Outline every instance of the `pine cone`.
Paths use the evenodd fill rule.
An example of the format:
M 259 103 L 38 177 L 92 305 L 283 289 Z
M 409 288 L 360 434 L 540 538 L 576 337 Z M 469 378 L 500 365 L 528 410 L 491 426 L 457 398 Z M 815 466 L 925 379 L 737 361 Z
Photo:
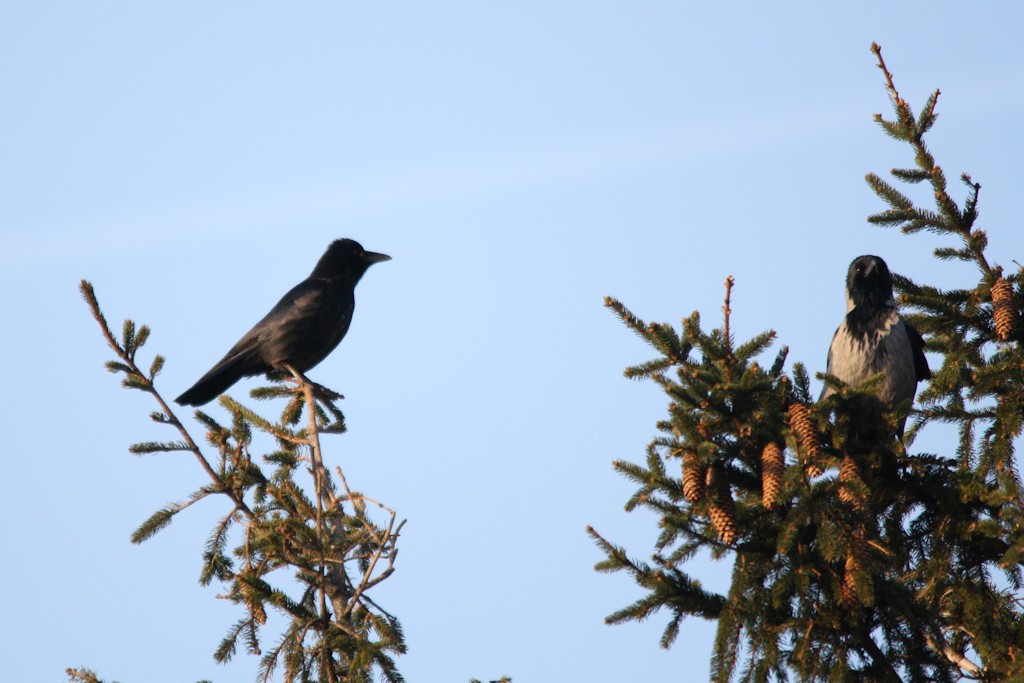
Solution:
M 267 619 L 266 613 L 262 603 L 254 594 L 254 592 L 249 582 L 245 579 L 254 574 L 252 571 L 246 570 L 236 576 L 236 582 L 245 604 L 255 622 L 261 625 L 265 624 Z M 246 578 L 242 578 L 244 574 Z
M 696 461 L 696 454 L 691 451 L 683 451 L 682 458 L 682 489 L 684 497 L 691 503 L 695 503 L 702 499 L 704 495 L 706 473 L 705 468 L 699 467 Z
M 860 601 L 856 591 L 856 585 L 855 574 L 859 572 L 860 568 L 856 563 L 852 555 L 847 555 L 843 576 L 842 584 L 840 588 L 840 601 L 844 608 L 850 609 L 857 605 Z
M 707 487 L 711 497 L 709 509 L 709 515 L 721 541 L 726 544 L 732 545 L 737 540 L 736 523 L 736 511 L 729 483 L 720 467 L 715 466 L 708 469 L 707 476 Z
M 856 590 L 857 577 L 863 573 L 865 564 L 869 559 L 870 546 L 862 529 L 853 533 L 850 549 L 847 554 L 844 567 L 843 582 L 840 591 L 840 600 L 844 607 L 851 608 L 855 605 L 863 602 Z M 861 580 L 870 580 L 869 577 L 862 577 Z
M 779 501 L 779 497 L 785 465 L 783 452 L 778 444 L 771 442 L 765 445 L 761 455 L 762 465 L 762 503 L 765 508 L 770 510 L 775 508 Z
M 1001 341 L 1008 341 L 1014 333 L 1016 314 L 1013 299 L 1013 286 L 1005 279 L 999 276 L 991 290 L 991 297 L 993 305 L 993 317 L 996 334 Z
M 838 496 L 841 502 L 852 506 L 859 511 L 863 506 L 857 486 L 862 484 L 862 479 L 860 473 L 860 469 L 855 459 L 851 455 L 846 455 L 842 458 L 838 478 L 839 483 Z M 845 484 L 850 482 L 851 486 Z
M 821 467 L 817 465 L 817 461 L 821 457 L 822 451 L 817 431 L 812 421 L 808 407 L 802 403 L 794 402 L 789 407 L 790 427 L 797 436 L 799 441 L 806 471 L 810 477 L 817 477 L 824 473 Z

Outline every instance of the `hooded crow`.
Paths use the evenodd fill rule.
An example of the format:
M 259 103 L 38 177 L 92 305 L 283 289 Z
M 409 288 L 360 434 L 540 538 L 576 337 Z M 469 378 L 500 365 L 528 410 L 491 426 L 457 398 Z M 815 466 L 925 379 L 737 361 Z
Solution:
M 182 405 L 201 406 L 220 395 L 241 378 L 262 374 L 299 376 L 315 366 L 337 347 L 349 329 L 354 309 L 354 288 L 371 264 L 391 259 L 387 255 L 365 251 L 359 243 L 350 239 L 339 239 L 330 244 L 308 278 L 294 287 L 275 305 L 273 309 L 236 343 L 219 362 L 175 401 Z
M 833 336 L 827 359 L 827 373 L 854 387 L 883 372 L 877 395 L 885 410 L 890 411 L 914 399 L 918 382 L 932 377 L 923 351 L 924 343 L 920 334 L 901 317 L 893 296 L 892 276 L 884 260 L 877 256 L 866 255 L 856 258 L 849 267 L 846 285 L 847 315 Z M 824 399 L 836 391 L 826 384 L 819 399 Z M 901 437 L 906 418 L 904 417 L 896 433 Z

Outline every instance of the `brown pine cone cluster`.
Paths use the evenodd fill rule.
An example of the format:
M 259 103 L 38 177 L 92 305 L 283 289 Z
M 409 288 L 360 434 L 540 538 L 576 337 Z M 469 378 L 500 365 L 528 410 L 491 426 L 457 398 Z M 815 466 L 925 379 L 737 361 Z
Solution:
M 845 608 L 850 608 L 862 602 L 856 591 L 856 583 L 858 575 L 862 574 L 870 552 L 870 548 L 863 531 L 856 531 L 853 536 L 850 550 L 847 554 L 844 566 L 843 581 L 840 590 L 840 602 Z
M 262 625 L 266 623 L 267 617 L 265 610 L 262 603 L 254 594 L 252 587 L 247 579 L 251 580 L 255 578 L 255 573 L 250 570 L 242 570 L 244 571 L 236 576 L 237 585 L 242 596 L 244 602 L 255 622 Z
M 993 305 L 993 317 L 995 330 L 998 338 L 1002 341 L 1008 341 L 1013 335 L 1015 330 L 1016 314 L 1013 298 L 1013 286 L 1005 279 L 999 276 L 991 290 L 991 297 Z
M 824 473 L 822 468 L 817 464 L 822 454 L 822 449 L 817 431 L 811 418 L 809 407 L 801 403 L 795 402 L 789 405 L 790 428 L 797 435 L 804 464 L 808 476 L 817 477 Z
M 737 540 L 736 519 L 736 508 L 732 497 L 730 484 L 719 466 L 712 466 L 707 473 L 707 489 L 710 496 L 709 516 L 721 541 L 726 544 L 732 544 Z
M 839 483 L 838 494 L 839 499 L 844 503 L 852 506 L 856 509 L 862 509 L 863 506 L 857 486 L 861 484 L 862 480 L 859 466 L 854 458 L 849 455 L 845 455 L 842 459 L 840 466 L 838 478 Z M 847 487 L 847 483 L 853 484 Z
M 778 506 L 785 466 L 783 450 L 777 443 L 770 442 L 763 448 L 761 456 L 762 464 L 762 503 L 765 508 L 771 510 Z
M 850 609 L 859 603 L 859 599 L 856 592 L 855 575 L 861 570 L 853 555 L 848 555 L 845 564 L 842 584 L 840 588 L 840 601 L 844 608 Z
M 691 451 L 683 451 L 682 456 L 682 489 L 684 497 L 691 503 L 696 503 L 703 498 L 704 494 L 706 473 L 703 468 L 699 467 L 696 461 L 696 454 Z

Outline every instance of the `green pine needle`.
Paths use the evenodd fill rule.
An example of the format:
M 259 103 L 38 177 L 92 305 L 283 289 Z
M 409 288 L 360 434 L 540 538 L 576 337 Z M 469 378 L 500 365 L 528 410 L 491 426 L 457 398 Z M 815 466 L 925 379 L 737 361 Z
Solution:
M 135 455 L 147 455 L 160 452 L 189 451 L 193 448 L 188 444 L 182 441 L 176 441 L 172 442 L 142 442 L 134 444 L 129 447 L 129 452 Z
M 174 516 L 183 508 L 183 504 L 170 504 L 154 513 L 133 532 L 130 538 L 133 544 L 140 544 L 153 536 L 161 530 L 170 524 Z

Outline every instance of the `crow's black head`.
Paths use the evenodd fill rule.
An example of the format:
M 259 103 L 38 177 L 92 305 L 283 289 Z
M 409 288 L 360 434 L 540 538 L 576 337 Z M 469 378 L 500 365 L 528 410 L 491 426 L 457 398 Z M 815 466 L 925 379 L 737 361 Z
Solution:
M 848 270 L 846 290 L 848 302 L 848 308 L 861 307 L 868 309 L 878 309 L 893 299 L 893 284 L 891 274 L 884 260 L 880 257 L 869 255 L 865 255 L 857 258 L 852 262 Z
M 384 254 L 366 251 L 358 242 L 350 239 L 339 239 L 331 243 L 327 250 L 318 262 L 310 276 L 312 278 L 332 279 L 343 278 L 355 284 L 372 264 L 383 261 L 390 260 L 391 257 Z

